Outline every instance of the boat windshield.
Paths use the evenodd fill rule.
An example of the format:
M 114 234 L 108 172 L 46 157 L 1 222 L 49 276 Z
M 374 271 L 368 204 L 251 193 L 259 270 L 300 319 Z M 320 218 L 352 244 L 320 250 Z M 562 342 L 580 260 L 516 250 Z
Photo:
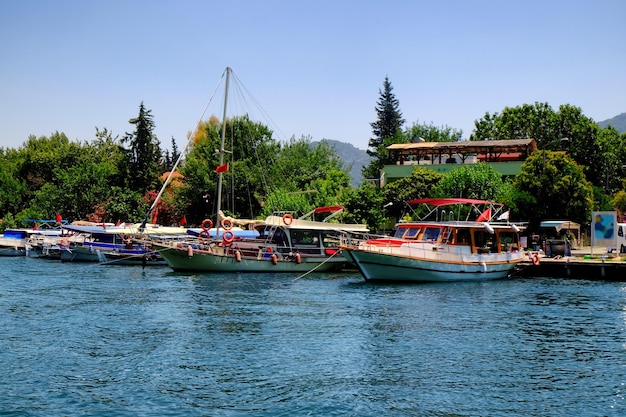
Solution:
M 420 231 L 420 227 L 399 227 L 396 232 L 394 237 L 406 239 L 416 239 Z
M 427 241 L 437 241 L 441 232 L 441 228 L 429 227 L 426 227 L 422 236 L 422 240 Z

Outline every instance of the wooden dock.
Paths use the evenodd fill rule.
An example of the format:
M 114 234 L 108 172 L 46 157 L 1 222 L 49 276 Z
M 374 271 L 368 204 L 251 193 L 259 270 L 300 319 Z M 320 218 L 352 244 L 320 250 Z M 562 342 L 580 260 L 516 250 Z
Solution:
M 557 257 L 551 258 L 545 257 L 541 257 L 538 265 L 536 265 L 530 260 L 522 262 L 512 275 L 514 277 L 547 277 L 592 280 L 621 281 L 626 281 L 626 255 L 622 254 L 607 253 L 605 248 L 593 248 L 593 251 L 588 247 L 576 250 L 572 250 L 572 257 Z

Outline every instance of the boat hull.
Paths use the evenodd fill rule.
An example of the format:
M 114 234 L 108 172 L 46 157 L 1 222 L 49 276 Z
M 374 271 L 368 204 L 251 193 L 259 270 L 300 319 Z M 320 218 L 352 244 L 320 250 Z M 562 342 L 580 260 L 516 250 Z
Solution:
M 333 258 L 319 256 L 315 257 L 309 256 L 301 257 L 299 263 L 296 257 L 282 257 L 274 261 L 271 256 L 265 257 L 256 257 L 242 256 L 238 258 L 234 253 L 227 254 L 217 253 L 194 249 L 191 256 L 187 248 L 160 247 L 155 244 L 155 247 L 173 271 L 190 272 L 285 272 L 301 273 L 313 271 L 318 272 L 340 271 L 346 263 L 346 259 L 339 255 Z
M 520 261 L 521 257 L 511 257 L 510 259 L 494 261 L 489 255 L 476 255 L 472 261 L 459 262 L 445 261 L 393 255 L 388 253 L 380 253 L 355 249 L 344 249 L 343 252 L 346 257 L 353 262 L 366 280 L 377 281 L 443 282 L 489 280 L 506 278 Z

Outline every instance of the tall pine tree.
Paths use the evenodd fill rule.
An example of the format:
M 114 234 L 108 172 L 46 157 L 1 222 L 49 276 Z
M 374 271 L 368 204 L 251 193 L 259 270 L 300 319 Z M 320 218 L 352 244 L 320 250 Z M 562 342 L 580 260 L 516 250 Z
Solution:
M 383 89 L 379 91 L 380 96 L 375 109 L 377 114 L 377 121 L 371 123 L 373 136 L 369 141 L 367 154 L 375 158 L 367 167 L 364 167 L 362 173 L 365 178 L 378 178 L 380 169 L 385 165 L 389 163 L 389 153 L 386 147 L 393 143 L 401 142 L 404 140 L 401 129 L 405 121 L 399 108 L 399 102 L 392 92 L 393 88 L 387 76 L 386 75 L 383 85 Z
M 162 152 L 160 148 L 160 144 L 153 132 L 155 126 L 153 121 L 153 117 L 150 110 L 146 110 L 142 101 L 139 108 L 139 114 L 137 118 L 130 119 L 129 123 L 134 124 L 136 128 L 134 133 L 127 133 L 122 141 L 131 145 L 128 151 L 129 159 L 129 165 L 128 182 L 129 188 L 142 194 L 157 187 L 160 172 Z

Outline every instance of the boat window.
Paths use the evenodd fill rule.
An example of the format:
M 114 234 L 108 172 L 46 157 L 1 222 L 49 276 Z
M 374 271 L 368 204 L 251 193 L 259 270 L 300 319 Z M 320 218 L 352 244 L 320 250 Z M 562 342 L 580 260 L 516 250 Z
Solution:
M 491 234 L 486 231 L 482 230 L 476 230 L 474 233 L 474 241 L 479 253 L 486 253 L 490 252 L 494 253 L 497 252 L 496 236 Z
M 439 237 L 441 230 L 442 229 L 438 228 L 426 227 L 422 236 L 422 240 L 429 241 L 437 241 Z
M 402 237 L 405 239 L 416 239 L 418 234 L 419 234 L 420 228 L 407 228 L 406 231 Z
M 456 235 L 455 244 L 460 245 L 469 245 L 470 243 L 470 233 L 468 229 L 457 229 L 456 231 Z
M 302 244 L 311 245 L 319 245 L 319 239 L 318 232 L 310 231 L 291 231 L 292 241 L 294 245 Z
M 499 235 L 500 243 L 500 247 L 502 252 L 506 252 L 515 251 L 519 250 L 518 244 L 517 237 L 516 233 L 512 232 L 501 232 Z
M 401 238 L 403 237 L 406 232 L 408 228 L 405 226 L 401 226 L 400 228 L 399 226 L 394 235 L 394 237 Z
M 624 235 L 624 231 L 622 226 L 618 226 L 618 235 L 619 237 L 623 237 Z

